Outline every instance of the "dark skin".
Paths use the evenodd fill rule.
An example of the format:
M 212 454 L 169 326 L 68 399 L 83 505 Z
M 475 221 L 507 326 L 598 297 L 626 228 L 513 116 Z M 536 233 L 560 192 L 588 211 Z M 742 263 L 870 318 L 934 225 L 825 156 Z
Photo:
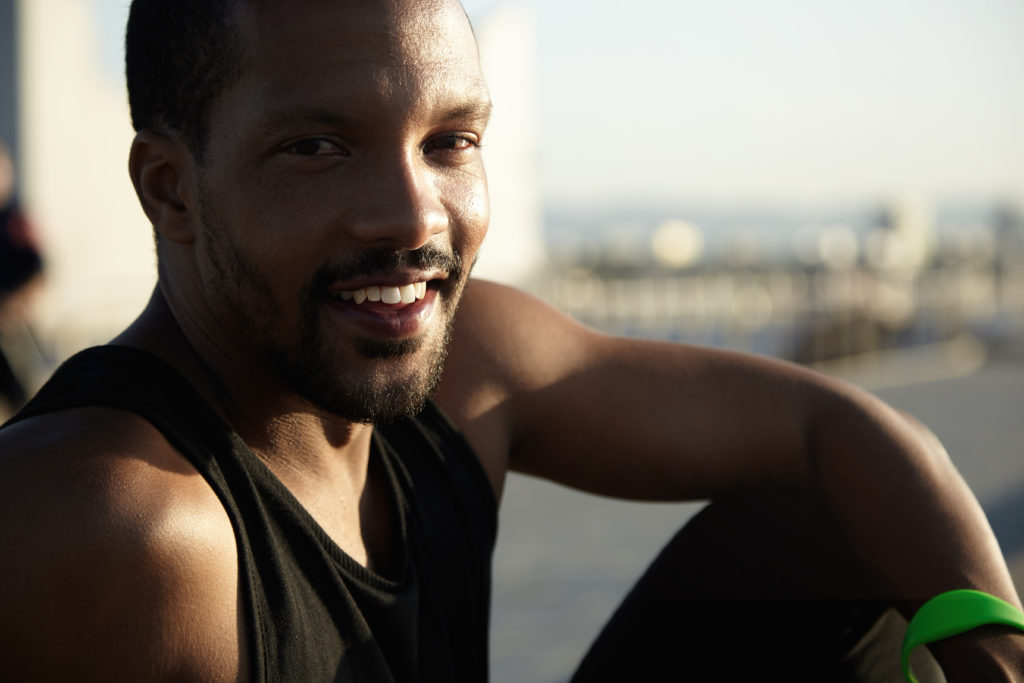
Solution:
M 486 188 L 479 148 L 489 108 L 469 27 L 459 8 L 445 2 L 394 2 L 357 10 L 317 0 L 306 12 L 275 16 L 273 8 L 242 16 L 245 34 L 257 58 L 213 106 L 209 146 L 202 167 L 173 130 L 142 130 L 134 141 L 129 168 L 143 206 L 160 236 L 159 284 L 148 307 L 115 342 L 144 349 L 174 365 L 262 458 L 327 532 L 353 558 L 381 574 L 390 573 L 391 522 L 379 475 L 367 465 L 372 426 L 346 420 L 303 395 L 266 360 L 270 354 L 329 337 L 342 355 L 317 362 L 340 383 L 356 378 L 407 385 L 419 383 L 455 302 L 454 337 L 436 399 L 469 439 L 499 496 L 508 470 L 524 472 L 602 494 L 650 500 L 700 499 L 747 491 L 815 491 L 824 496 L 865 565 L 909 610 L 941 591 L 972 586 L 1021 605 L 986 520 L 941 446 L 925 428 L 855 388 L 793 365 L 714 350 L 606 337 L 578 325 L 539 301 L 506 287 L 412 267 L 389 275 L 383 286 L 429 282 L 420 317 L 399 331 L 382 331 L 324 295 L 313 300 L 319 327 L 305 333 L 298 311 L 310 277 L 326 260 L 379 247 L 404 251 L 435 243 L 473 260 L 486 227 Z M 246 616 L 239 596 L 234 535 L 223 508 L 201 476 L 150 424 L 130 413 L 87 407 L 28 419 L 0 433 L 0 547 L 11 549 L 0 566 L 0 653 L 13 680 L 248 680 Z M 993 627 L 951 639 L 935 649 L 950 681 L 1024 681 L 1024 636 Z M 359 342 L 390 336 L 417 340 L 412 351 L 398 358 L 370 359 L 353 350 Z M 247 287 L 234 291 L 218 270 L 226 253 L 256 264 Z M 336 288 L 351 291 L 373 282 L 348 279 Z M 266 334 L 241 335 L 243 322 Z

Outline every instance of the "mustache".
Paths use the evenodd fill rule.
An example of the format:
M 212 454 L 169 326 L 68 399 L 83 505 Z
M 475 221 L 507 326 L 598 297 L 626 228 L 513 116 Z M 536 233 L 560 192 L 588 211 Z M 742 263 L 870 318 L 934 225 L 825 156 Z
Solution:
M 459 253 L 432 243 L 428 243 L 419 249 L 413 250 L 376 249 L 359 252 L 342 261 L 326 265 L 319 270 L 314 277 L 312 285 L 314 291 L 321 290 L 336 282 L 381 275 L 403 269 L 441 270 L 447 272 L 450 280 L 459 281 L 464 267 L 464 261 Z

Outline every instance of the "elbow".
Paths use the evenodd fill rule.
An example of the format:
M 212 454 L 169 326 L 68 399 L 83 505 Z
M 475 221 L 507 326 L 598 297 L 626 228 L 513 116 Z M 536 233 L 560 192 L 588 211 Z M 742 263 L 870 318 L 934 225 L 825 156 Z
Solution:
M 852 481 L 862 478 L 868 470 L 874 477 L 905 481 L 910 474 L 944 477 L 953 467 L 948 454 L 937 436 L 924 424 L 912 416 L 889 405 L 868 392 L 836 380 L 828 380 L 823 394 L 811 402 L 806 432 L 806 453 L 809 471 L 816 487 L 820 487 L 825 479 L 835 485 L 848 475 Z

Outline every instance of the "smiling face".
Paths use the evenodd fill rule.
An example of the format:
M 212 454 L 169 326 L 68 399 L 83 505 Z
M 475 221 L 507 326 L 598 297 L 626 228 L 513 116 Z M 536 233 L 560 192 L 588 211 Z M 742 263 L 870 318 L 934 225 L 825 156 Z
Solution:
M 271 368 L 293 391 L 316 406 L 354 421 L 379 422 L 409 414 L 432 392 L 440 372 L 454 312 L 488 222 L 486 186 L 479 146 L 490 107 L 471 30 L 459 5 L 444 1 L 311 0 L 299 3 L 265 3 L 259 10 L 241 9 L 236 16 L 247 48 L 241 76 L 212 106 L 203 163 L 197 167 L 200 218 L 192 251 L 197 281 L 191 289 L 191 313 L 216 345 Z

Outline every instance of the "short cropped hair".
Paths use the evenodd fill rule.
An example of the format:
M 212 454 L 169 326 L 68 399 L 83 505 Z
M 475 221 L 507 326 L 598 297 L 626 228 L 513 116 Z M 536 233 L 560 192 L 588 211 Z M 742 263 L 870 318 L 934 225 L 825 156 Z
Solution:
M 208 119 L 213 102 L 241 73 L 244 47 L 236 26 L 231 25 L 234 0 L 133 0 L 128 19 L 125 40 L 125 63 L 128 94 L 132 123 L 135 130 L 170 128 L 179 133 L 197 161 L 202 159 L 208 132 Z

